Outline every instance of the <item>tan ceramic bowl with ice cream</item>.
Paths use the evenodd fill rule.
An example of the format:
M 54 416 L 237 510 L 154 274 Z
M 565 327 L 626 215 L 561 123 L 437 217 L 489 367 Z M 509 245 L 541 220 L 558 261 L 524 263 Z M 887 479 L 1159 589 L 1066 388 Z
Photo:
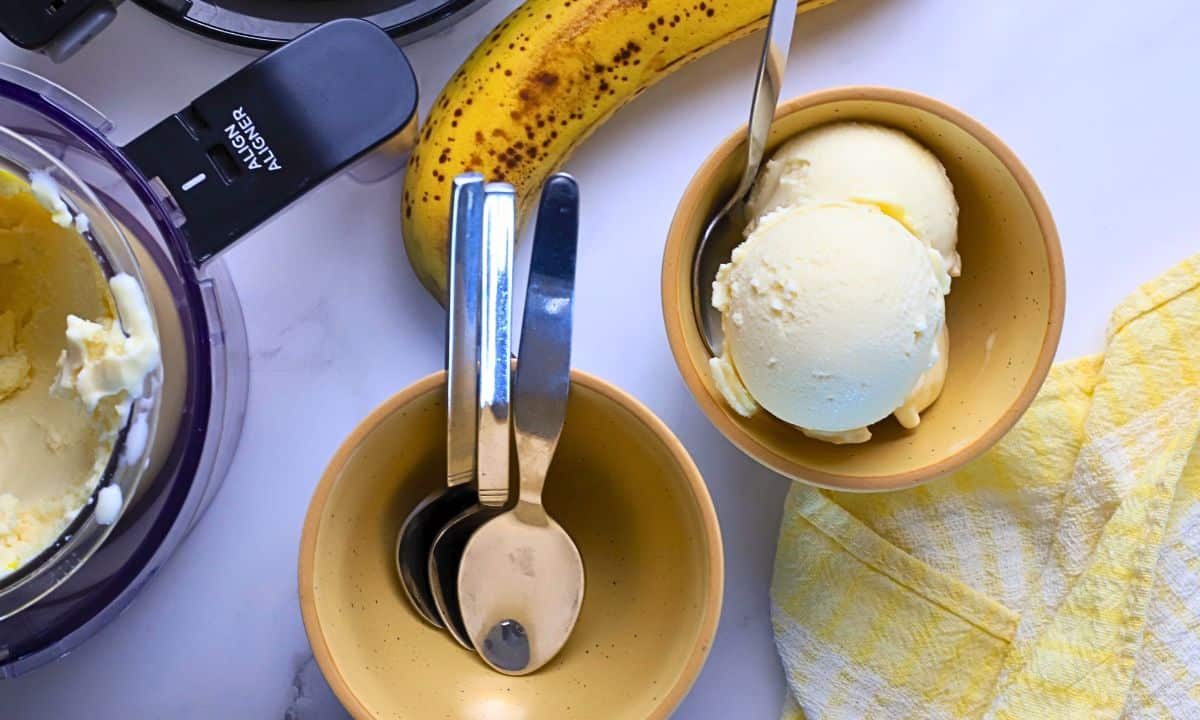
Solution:
M 940 398 L 922 414 L 919 427 L 907 431 L 890 417 L 871 426 L 872 440 L 858 445 L 834 445 L 805 437 L 797 429 L 761 410 L 748 419 L 731 410 L 709 375 L 709 355 L 694 318 L 691 279 L 692 257 L 708 220 L 735 185 L 739 159 L 745 155 L 745 129 L 733 133 L 704 162 L 684 192 L 670 229 L 662 263 L 662 303 L 669 343 L 684 380 L 708 418 L 730 441 L 759 462 L 793 479 L 835 489 L 873 491 L 904 488 L 950 472 L 981 454 L 1007 432 L 1031 403 L 1051 366 L 1062 328 L 1065 286 L 1061 248 L 1049 208 L 1029 173 L 1008 147 L 974 119 L 936 100 L 909 91 L 869 87 L 845 87 L 817 92 L 783 103 L 777 113 L 766 153 L 804 131 L 837 121 L 859 121 L 900 129 L 930 150 L 944 165 L 959 204 L 958 247 L 963 267 L 946 299 L 946 322 L 950 332 L 949 369 Z
M 587 588 L 578 624 L 563 650 L 547 666 L 527 677 L 502 676 L 419 617 L 409 605 L 395 569 L 394 552 L 398 527 L 414 505 L 445 481 L 445 389 L 443 372 L 423 379 L 379 406 L 343 443 L 321 479 L 308 512 L 301 544 L 299 587 L 304 622 L 317 661 L 341 703 L 357 718 L 454 718 L 464 720 L 638 720 L 667 717 L 694 682 L 712 644 L 721 607 L 724 559 L 715 512 L 702 478 L 683 447 L 662 422 L 629 395 L 594 377 L 574 370 L 564 433 L 550 471 L 545 492 L 546 507 L 578 544 L 585 566 Z

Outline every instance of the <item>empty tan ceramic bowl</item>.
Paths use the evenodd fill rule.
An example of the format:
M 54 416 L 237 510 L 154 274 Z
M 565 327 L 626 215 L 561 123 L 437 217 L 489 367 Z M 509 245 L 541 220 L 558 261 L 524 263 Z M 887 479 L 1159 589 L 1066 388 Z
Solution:
M 715 634 L 722 596 L 723 558 L 717 519 L 705 485 L 688 454 L 666 426 L 629 395 L 590 375 L 574 371 L 564 434 L 550 472 L 545 495 L 546 506 L 577 542 L 585 565 L 587 589 L 578 624 L 562 652 L 543 669 L 525 678 L 496 674 L 444 633 L 425 623 L 410 607 L 394 570 L 393 554 L 398 527 L 416 502 L 445 481 L 444 373 L 430 376 L 393 397 L 373 412 L 344 442 L 321 479 L 308 512 L 301 544 L 299 587 L 304 622 L 317 661 L 339 699 L 356 718 L 487 720 L 638 720 L 668 717 L 697 677 Z
M 949 371 L 942 395 L 922 416 L 920 427 L 907 432 L 891 417 L 871 427 L 874 437 L 866 444 L 838 446 L 810 439 L 762 410 L 753 419 L 742 418 L 725 403 L 709 377 L 707 352 L 693 316 L 690 277 L 693 254 L 708 218 L 736 184 L 736 159 L 744 155 L 744 128 L 732 134 L 706 159 L 685 191 L 669 231 L 662 272 L 663 311 L 670 345 L 683 377 L 706 415 L 727 438 L 757 461 L 793 479 L 842 490 L 889 490 L 910 486 L 955 470 L 987 449 L 1009 430 L 1033 399 L 1049 370 L 1060 337 L 1064 306 L 1064 270 L 1058 236 L 1050 212 L 1036 184 L 1011 150 L 978 122 L 941 102 L 904 90 L 867 87 L 849 87 L 816 92 L 784 103 L 777 113 L 768 152 L 799 132 L 830 122 L 852 120 L 878 123 L 903 130 L 930 149 L 945 165 L 960 205 L 959 248 L 964 268 L 947 299 L 947 320 L 950 333 Z

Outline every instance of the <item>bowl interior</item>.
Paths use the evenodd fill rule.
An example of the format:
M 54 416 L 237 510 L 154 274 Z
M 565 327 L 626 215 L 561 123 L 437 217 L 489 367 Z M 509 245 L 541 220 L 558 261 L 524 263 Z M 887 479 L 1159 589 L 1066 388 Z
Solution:
M 714 511 L 695 467 L 665 428 L 631 400 L 578 372 L 574 377 L 564 434 L 544 494 L 547 507 L 577 542 L 586 566 L 586 595 L 576 630 L 559 656 L 539 672 L 523 678 L 502 677 L 417 616 L 407 602 L 394 569 L 393 549 L 400 522 L 418 501 L 445 481 L 444 388 L 441 375 L 432 377 L 378 409 L 343 446 L 320 484 L 306 524 L 301 560 L 301 594 L 306 624 L 317 658 L 340 699 L 357 717 L 503 719 L 665 717 L 690 687 L 712 641 L 721 599 L 722 561 Z
M 735 185 L 736 158 L 744 154 L 744 130 L 731 137 L 706 161 L 688 187 L 673 222 L 664 261 L 664 312 L 673 351 L 686 381 L 708 416 L 727 437 L 760 462 L 795 479 L 842 489 L 872 490 L 902 488 L 953 470 L 991 445 L 1017 420 L 1044 380 L 1060 334 L 1064 298 L 1061 253 L 1050 213 L 1031 178 L 1009 150 L 984 128 L 952 108 L 915 94 L 884 89 L 854 88 L 801 97 L 782 106 L 773 127 L 769 150 L 798 133 L 826 123 L 847 120 L 872 122 L 901 129 L 930 149 L 945 165 L 960 206 L 959 248 L 964 268 L 947 299 L 947 320 L 950 333 L 949 371 L 941 398 L 923 414 L 920 428 L 907 432 L 892 418 L 872 426 L 873 439 L 866 444 L 838 446 L 809 439 L 763 411 L 750 420 L 740 417 L 724 403 L 708 375 L 708 356 L 692 318 L 690 285 L 691 257 L 705 222 L 718 203 Z

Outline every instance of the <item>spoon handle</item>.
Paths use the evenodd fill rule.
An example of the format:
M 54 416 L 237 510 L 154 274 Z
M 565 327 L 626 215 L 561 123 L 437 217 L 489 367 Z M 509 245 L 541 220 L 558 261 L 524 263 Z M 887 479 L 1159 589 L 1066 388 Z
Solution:
M 447 333 L 447 485 L 452 488 L 475 480 L 477 416 L 476 402 L 478 382 L 477 370 L 479 342 L 482 230 L 484 183 L 480 173 L 464 173 L 453 179 L 450 237 L 449 290 L 449 307 Z
M 567 174 L 555 174 L 543 187 L 537 219 L 524 312 L 514 392 L 515 437 L 520 471 L 520 502 L 539 506 L 546 475 L 560 436 L 565 417 L 569 392 L 573 302 L 578 232 L 579 191 L 575 180 Z
M 483 286 L 482 290 L 479 371 L 479 424 L 477 470 L 479 503 L 488 507 L 503 507 L 509 502 L 510 400 L 511 356 L 510 342 L 511 328 L 511 284 L 512 258 L 516 227 L 516 196 L 512 186 L 504 183 L 488 183 L 485 187 L 483 205 Z
M 734 202 L 743 198 L 749 192 L 761 164 L 781 91 L 797 11 L 795 0 L 773 0 L 771 13 L 762 51 L 750 113 L 747 142 L 748 150 L 747 164 L 737 191 L 734 196 Z

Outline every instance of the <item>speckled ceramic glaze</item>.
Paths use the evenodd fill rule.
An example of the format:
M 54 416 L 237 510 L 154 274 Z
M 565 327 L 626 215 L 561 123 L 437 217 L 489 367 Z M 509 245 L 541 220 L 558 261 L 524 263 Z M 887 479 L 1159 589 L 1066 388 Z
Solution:
M 947 320 L 950 331 L 949 373 L 941 397 L 923 414 L 920 427 L 908 432 L 891 418 L 872 426 L 873 439 L 864 444 L 839 446 L 813 440 L 763 411 L 747 420 L 728 407 L 710 379 L 707 353 L 693 318 L 690 278 L 693 251 L 713 208 L 735 185 L 735 160 L 744 154 L 745 129 L 736 131 L 707 158 L 686 189 L 671 226 L 664 255 L 662 282 L 663 314 L 672 351 L 686 383 L 707 416 L 728 439 L 757 461 L 794 479 L 840 490 L 888 490 L 910 486 L 955 470 L 990 447 L 1015 423 L 1037 393 L 1051 365 L 1062 327 L 1065 289 L 1061 249 L 1051 214 L 1035 182 L 1010 149 L 975 120 L 935 100 L 904 90 L 851 86 L 813 93 L 782 104 L 777 114 L 768 152 L 797 133 L 826 123 L 851 119 L 899 128 L 929 148 L 945 164 L 960 206 L 958 247 L 964 268 L 947 299 Z
M 518 678 L 499 675 L 423 620 L 409 606 L 394 569 L 393 553 L 398 525 L 418 500 L 444 481 L 445 443 L 444 373 L 431 376 L 393 397 L 370 415 L 341 446 L 319 483 L 307 516 L 301 545 L 299 590 L 305 625 L 316 659 L 339 699 L 356 718 L 531 720 L 571 718 L 614 720 L 668 717 L 698 675 L 714 637 L 722 598 L 723 556 L 715 512 L 702 479 L 685 450 L 665 426 L 631 397 L 594 377 L 574 371 L 565 430 L 547 481 L 545 505 L 577 542 L 585 564 L 587 590 L 576 630 L 560 654 L 537 674 Z

